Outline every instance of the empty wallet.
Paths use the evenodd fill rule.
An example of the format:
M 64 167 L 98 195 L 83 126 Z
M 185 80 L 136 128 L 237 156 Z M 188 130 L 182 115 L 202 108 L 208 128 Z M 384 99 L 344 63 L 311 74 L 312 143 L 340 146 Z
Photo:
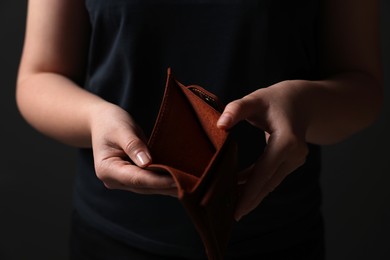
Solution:
M 209 260 L 223 260 L 227 247 L 234 220 L 233 216 L 238 198 L 237 177 L 237 145 L 228 131 L 217 128 L 216 123 L 224 107 L 215 95 L 197 85 L 185 86 L 176 80 L 168 68 L 168 74 L 164 94 L 158 115 L 148 143 L 153 160 L 153 164 L 149 165 L 148 169 L 170 174 L 177 184 L 179 200 L 187 212 L 204 245 L 205 251 Z

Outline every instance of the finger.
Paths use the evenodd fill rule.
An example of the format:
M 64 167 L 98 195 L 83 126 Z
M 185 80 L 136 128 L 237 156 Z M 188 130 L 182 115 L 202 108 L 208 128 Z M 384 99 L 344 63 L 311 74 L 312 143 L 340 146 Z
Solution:
M 277 187 L 278 187 L 287 176 L 302 165 L 302 163 L 298 163 L 290 161 L 282 164 L 277 171 L 268 182 L 264 185 L 257 198 L 259 205 L 263 200 L 263 199 Z
M 170 196 L 176 198 L 178 197 L 178 192 L 177 188 L 158 189 L 139 188 L 122 188 L 122 190 L 126 190 L 135 193 L 145 195 L 163 195 Z
M 145 142 L 137 135 L 131 131 L 122 131 L 117 135 L 116 140 L 119 145 L 131 160 L 136 165 L 143 168 L 149 165 L 152 161 L 151 155 Z
M 290 148 L 290 152 L 285 162 L 281 164 L 277 171 L 267 183 L 265 183 L 259 195 L 260 202 L 271 192 L 278 186 L 279 186 L 284 179 L 291 173 L 296 170 L 304 164 L 309 151 L 306 142 L 299 142 Z
M 105 184 L 107 188 L 114 189 L 142 190 L 146 190 L 149 194 L 153 190 L 169 190 L 176 187 L 176 184 L 171 176 L 167 174 L 156 173 L 139 167 L 121 159 L 122 158 L 112 158 L 107 160 L 100 163 L 96 169 L 97 175 L 101 181 Z
M 251 165 L 238 173 L 238 184 L 240 184 L 241 185 L 246 183 L 248 179 L 249 176 L 253 171 L 254 164 Z
M 270 136 L 268 143 L 262 155 L 253 167 L 253 173 L 249 177 L 241 196 L 235 213 L 236 219 L 239 219 L 259 205 L 262 199 L 262 192 L 265 186 L 273 177 L 288 157 L 295 145 L 294 142 L 296 142 L 294 137 L 282 136 L 275 134 Z
M 239 99 L 229 103 L 225 108 L 217 123 L 217 127 L 224 129 L 228 129 L 232 127 L 240 121 L 244 120 L 251 116 L 255 113 L 261 113 L 258 108 L 261 108 L 261 102 L 255 99 L 252 95 L 248 95 L 241 99 Z
M 256 208 L 264 199 L 266 197 L 277 187 L 281 184 L 284 179 L 292 172 L 297 169 L 300 165 L 294 164 L 296 163 L 292 163 L 288 162 L 290 163 L 283 163 L 279 168 L 272 176 L 272 177 L 269 181 L 265 183 L 259 192 L 256 196 L 251 205 L 250 204 L 239 212 L 237 212 L 236 218 L 239 219 L 246 215 Z

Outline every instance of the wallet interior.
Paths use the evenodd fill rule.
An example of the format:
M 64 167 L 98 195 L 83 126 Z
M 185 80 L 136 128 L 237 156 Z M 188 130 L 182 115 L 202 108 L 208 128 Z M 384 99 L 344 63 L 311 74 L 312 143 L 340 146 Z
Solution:
M 220 115 L 221 106 L 217 98 L 199 86 L 184 86 L 169 74 L 163 100 L 161 104 L 160 111 L 149 141 L 149 145 L 153 159 L 153 164 L 164 165 L 178 170 L 183 173 L 191 175 L 193 180 L 201 179 L 207 168 L 222 146 L 227 137 L 227 132 L 216 127 L 216 123 Z

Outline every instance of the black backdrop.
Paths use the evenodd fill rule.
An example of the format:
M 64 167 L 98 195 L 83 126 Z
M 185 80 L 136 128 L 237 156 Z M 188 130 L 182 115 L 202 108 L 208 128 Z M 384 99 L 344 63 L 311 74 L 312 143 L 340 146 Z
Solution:
M 69 230 L 69 219 L 71 211 L 72 181 L 75 168 L 75 153 L 73 149 L 43 136 L 30 127 L 19 115 L 15 105 L 15 79 L 24 35 L 26 0 L 0 0 L 0 150 L 1 154 L 0 159 L 0 260 L 45 259 L 67 260 L 67 237 Z M 328 260 L 386 260 L 390 258 L 390 154 L 387 148 L 389 144 L 389 129 L 390 39 L 390 1 L 382 0 L 383 59 L 385 67 L 385 105 L 381 116 L 375 124 L 344 142 L 324 148 L 324 164 L 322 181 L 324 192 L 324 207 L 326 226 Z

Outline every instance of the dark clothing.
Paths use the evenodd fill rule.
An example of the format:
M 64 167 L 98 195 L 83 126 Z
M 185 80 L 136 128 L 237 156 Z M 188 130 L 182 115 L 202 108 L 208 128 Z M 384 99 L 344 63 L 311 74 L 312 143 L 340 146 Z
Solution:
M 90 15 L 92 29 L 86 89 L 126 109 L 148 136 L 151 132 L 159 107 L 165 84 L 167 67 L 171 67 L 175 77 L 184 84 L 198 84 L 220 97 L 225 104 L 258 89 L 286 79 L 316 79 L 318 74 L 316 33 L 318 10 L 318 1 L 312 0 L 140 0 L 86 0 L 86 6 Z M 204 255 L 203 246 L 185 211 L 175 198 L 153 195 L 147 196 L 119 190 L 108 190 L 95 175 L 91 149 L 81 149 L 79 155 L 79 172 L 76 178 L 75 193 L 75 207 L 83 219 L 88 219 L 88 224 L 101 232 L 132 247 L 171 257 L 185 257 L 189 259 L 201 259 Z M 311 144 L 306 164 L 292 174 L 273 192 L 264 201 L 259 207 L 234 226 L 228 255 L 242 257 L 253 251 L 270 252 L 284 250 L 302 242 L 312 235 L 315 226 L 321 218 L 321 192 L 319 183 L 320 169 L 320 148 Z M 241 158 L 252 158 L 243 164 L 248 165 L 261 153 L 262 147 L 254 148 L 243 143 L 240 147 Z M 250 139 L 259 139 L 260 135 L 241 135 Z
M 111 237 L 88 225 L 75 211 L 72 218 L 72 223 L 70 241 L 70 259 L 73 260 L 186 260 L 187 258 L 166 257 L 132 247 L 121 241 Z M 279 251 L 261 252 L 253 252 L 245 257 L 227 257 L 226 260 L 325 260 L 324 239 L 322 235 L 323 229 L 323 223 L 319 221 L 313 228 L 311 232 L 312 236 L 309 236 L 304 240 L 292 246 Z

